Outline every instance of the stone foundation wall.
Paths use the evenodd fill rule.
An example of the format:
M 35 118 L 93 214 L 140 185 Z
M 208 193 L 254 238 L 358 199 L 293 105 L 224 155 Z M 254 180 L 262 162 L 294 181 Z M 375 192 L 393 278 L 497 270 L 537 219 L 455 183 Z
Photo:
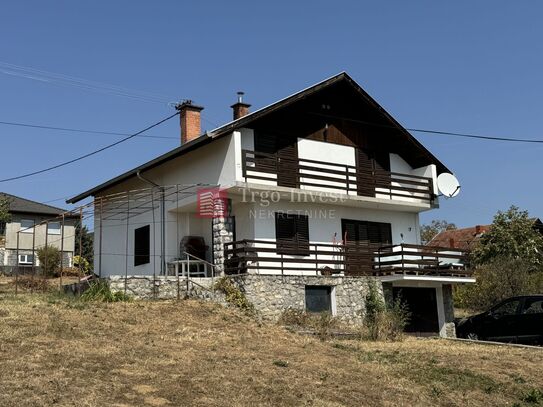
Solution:
M 187 286 L 186 279 L 173 277 L 158 276 L 154 279 L 153 276 L 128 276 L 125 281 L 125 276 L 110 276 L 107 280 L 111 290 L 114 292 L 125 292 L 126 286 L 126 294 L 136 299 L 174 299 L 187 297 Z M 189 285 L 189 296 L 202 299 L 211 299 L 212 295 L 209 291 L 212 287 L 212 278 L 191 278 Z M 216 293 L 217 301 L 222 303 L 222 297 L 220 293 Z M 199 286 L 207 287 L 207 290 Z
M 365 300 L 368 289 L 368 278 L 360 277 L 297 276 L 264 275 L 253 275 L 247 274 L 236 276 L 229 276 L 232 280 L 261 314 L 266 319 L 277 320 L 285 310 L 290 309 L 305 310 L 305 285 L 317 286 L 321 285 L 334 287 L 332 295 L 335 299 L 335 305 L 336 317 L 344 322 L 354 324 L 362 322 L 365 311 Z

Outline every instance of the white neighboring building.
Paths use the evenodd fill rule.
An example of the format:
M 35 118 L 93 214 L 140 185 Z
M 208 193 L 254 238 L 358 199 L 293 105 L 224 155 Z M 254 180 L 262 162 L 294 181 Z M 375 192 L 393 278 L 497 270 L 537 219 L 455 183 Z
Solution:
M 206 184 L 220 187 L 214 204 L 225 212 L 211 219 L 198 212 L 198 197 L 194 195 L 174 201 L 167 199 L 158 209 L 132 216 L 125 223 L 95 215 L 95 270 L 102 276 L 168 274 L 169 267 L 184 258 L 180 245 L 188 235 L 204 241 L 199 255 L 225 273 L 238 275 L 234 280 L 244 287 L 247 296 L 265 313 L 276 317 L 287 307 L 305 308 L 310 311 L 327 310 L 346 320 L 360 320 L 363 311 L 368 276 L 380 279 L 387 302 L 399 294 L 408 303 L 413 314 L 410 331 L 454 336 L 452 293 L 452 284 L 473 282 L 469 272 L 459 265 L 462 252 L 434 249 L 430 252 L 420 245 L 419 212 L 438 208 L 436 181 L 438 174 L 450 171 L 396 121 L 346 73 L 342 73 L 250 114 L 249 106 L 240 100 L 233 106 L 234 120 L 214 130 L 200 134 L 200 107 L 188 103 L 180 104 L 181 146 L 71 199 L 71 204 L 93 195 L 98 208 L 101 200 L 113 194 L 159 186 Z

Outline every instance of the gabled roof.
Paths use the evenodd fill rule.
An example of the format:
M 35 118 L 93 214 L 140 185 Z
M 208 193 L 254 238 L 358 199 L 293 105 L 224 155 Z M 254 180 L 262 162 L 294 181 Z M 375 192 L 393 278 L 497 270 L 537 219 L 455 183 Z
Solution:
M 35 214 L 44 215 L 57 216 L 67 211 L 61 208 L 56 207 L 44 204 L 24 198 L 1 192 L 0 193 L 0 199 L 5 198 L 9 203 L 9 211 L 12 213 L 20 213 Z
M 491 225 L 479 225 L 477 226 L 443 231 L 436 235 L 426 246 L 439 247 L 451 247 L 460 249 L 469 250 L 473 248 L 482 235 L 490 229 Z
M 250 126 L 262 118 L 282 109 L 332 86 L 340 83 L 344 83 L 351 87 L 362 98 L 378 112 L 387 124 L 385 127 L 391 127 L 402 133 L 406 143 L 426 157 L 428 161 L 437 165 L 438 173 L 451 171 L 442 163 L 419 142 L 354 81 L 345 71 L 338 74 L 267 106 L 240 118 L 232 121 L 204 134 L 188 143 L 174 149 L 148 162 L 122 174 L 110 180 L 67 200 L 67 203 L 75 203 L 137 175 L 137 173 L 149 170 L 206 144 L 237 129 Z

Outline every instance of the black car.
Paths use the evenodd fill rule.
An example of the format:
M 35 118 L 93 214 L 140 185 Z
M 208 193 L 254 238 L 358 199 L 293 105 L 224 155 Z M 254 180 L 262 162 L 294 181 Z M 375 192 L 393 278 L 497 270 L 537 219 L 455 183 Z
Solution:
M 530 344 L 543 344 L 543 295 L 533 295 L 529 296 L 522 296 L 510 298 L 493 307 L 490 311 L 460 320 L 457 325 L 457 336 L 462 338 Z

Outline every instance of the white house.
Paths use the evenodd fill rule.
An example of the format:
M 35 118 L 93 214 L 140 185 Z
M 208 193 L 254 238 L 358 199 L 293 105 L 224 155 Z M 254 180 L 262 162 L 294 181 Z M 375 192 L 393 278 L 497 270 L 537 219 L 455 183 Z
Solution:
M 172 151 L 70 199 L 71 204 L 93 195 L 95 203 L 95 270 L 102 276 L 151 276 L 165 278 L 176 270 L 186 270 L 186 250 L 202 259 L 190 258 L 194 264 L 209 262 L 240 285 L 250 301 L 265 314 L 276 317 L 288 307 L 304 308 L 310 311 L 326 310 L 346 320 L 357 321 L 363 313 L 368 277 L 378 278 L 388 302 L 400 294 L 412 312 L 411 331 L 454 335 L 452 285 L 474 281 L 460 261 L 463 252 L 421 247 L 419 213 L 439 207 L 436 183 L 437 175 L 450 171 L 345 73 L 341 73 L 252 113 L 241 98 L 232 106 L 235 120 L 201 135 L 199 114 L 203 108 L 188 102 L 180 105 L 181 145 Z M 103 216 L 109 208 L 120 208 L 130 215 L 122 218 Z M 114 196 L 127 198 L 125 205 L 109 199 Z M 151 210 L 140 211 L 144 201 Z M 179 247 L 189 240 L 193 245 Z

